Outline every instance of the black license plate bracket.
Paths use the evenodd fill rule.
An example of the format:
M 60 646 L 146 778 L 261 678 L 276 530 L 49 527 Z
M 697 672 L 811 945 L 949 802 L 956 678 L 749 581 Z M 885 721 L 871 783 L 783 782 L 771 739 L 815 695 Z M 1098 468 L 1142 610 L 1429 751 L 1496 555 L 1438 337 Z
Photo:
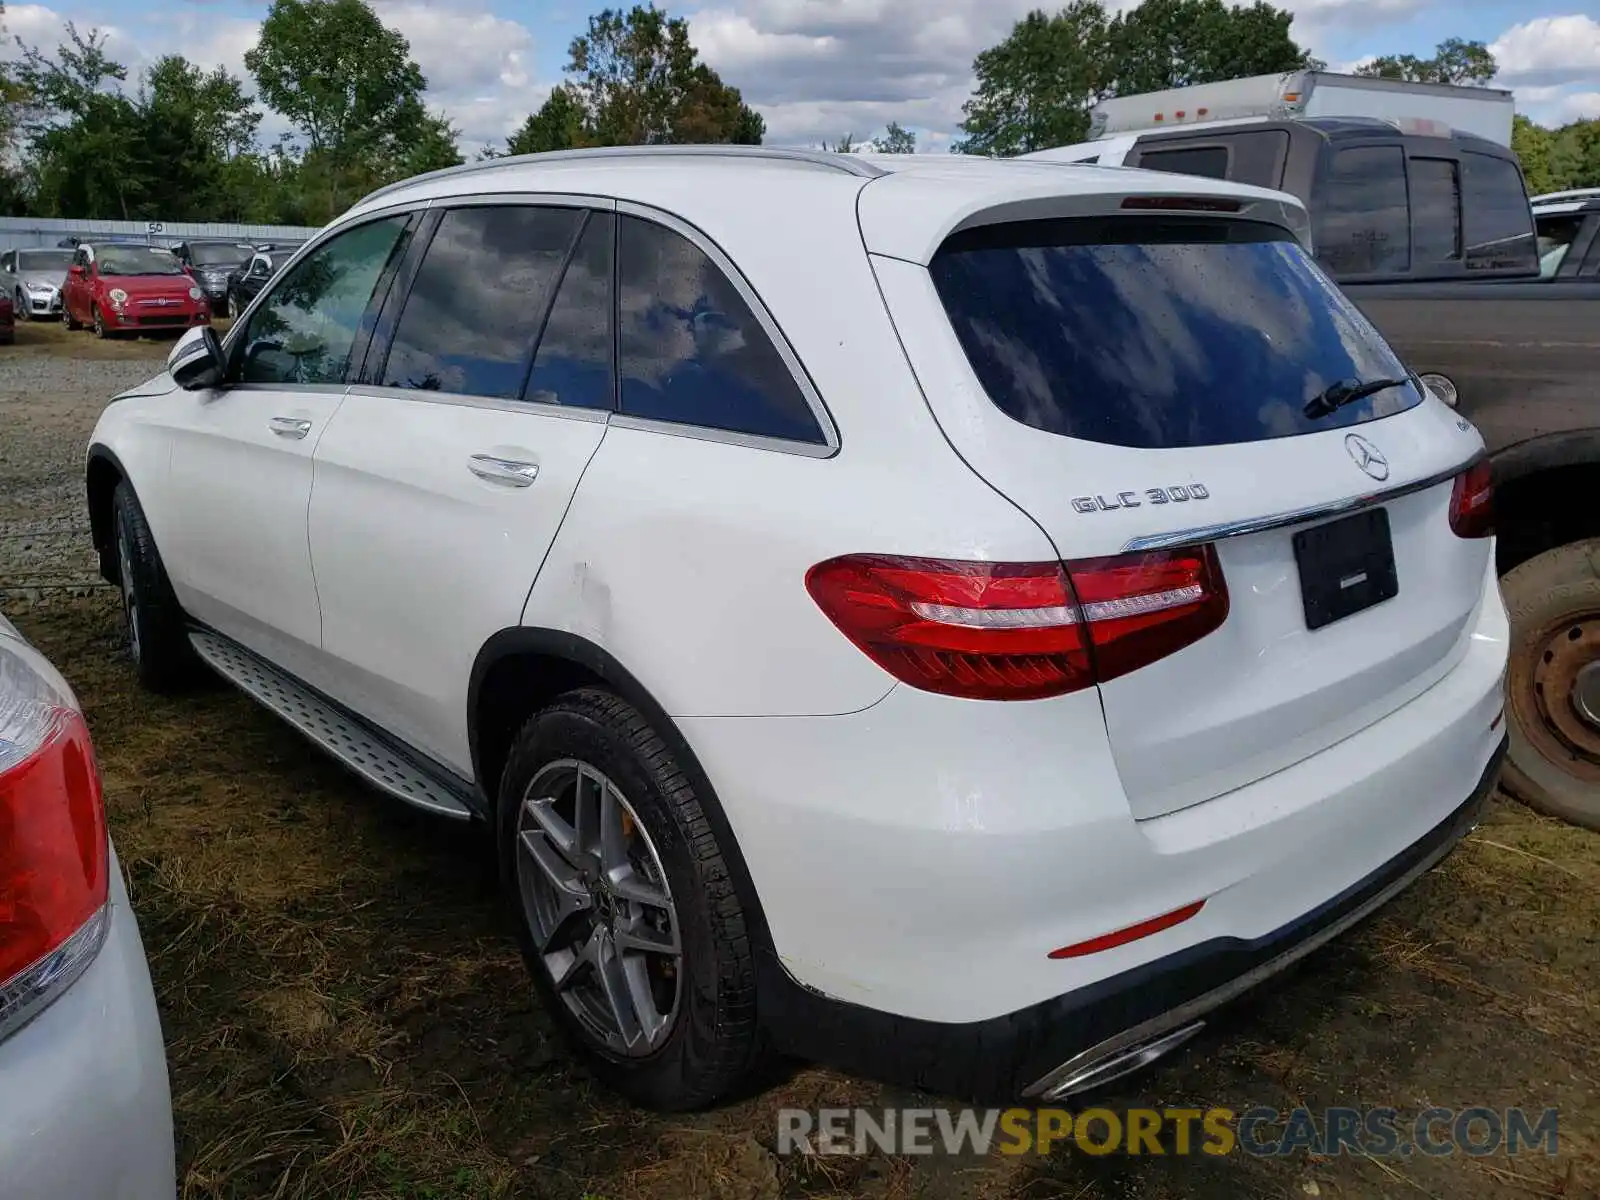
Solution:
M 1397 596 L 1398 582 L 1388 515 L 1384 507 L 1376 507 L 1295 533 L 1292 541 L 1299 573 L 1307 628 L 1314 631 Z

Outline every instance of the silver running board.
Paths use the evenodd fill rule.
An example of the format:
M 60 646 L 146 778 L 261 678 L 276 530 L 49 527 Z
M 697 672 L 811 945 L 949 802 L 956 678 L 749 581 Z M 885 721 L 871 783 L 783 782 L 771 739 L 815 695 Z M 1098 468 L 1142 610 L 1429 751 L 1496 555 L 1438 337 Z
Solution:
M 392 749 L 380 738 L 288 675 L 225 638 L 200 629 L 189 633 L 194 650 L 208 666 L 378 789 L 398 799 L 433 813 L 457 819 L 470 819 L 474 813 L 453 790 Z

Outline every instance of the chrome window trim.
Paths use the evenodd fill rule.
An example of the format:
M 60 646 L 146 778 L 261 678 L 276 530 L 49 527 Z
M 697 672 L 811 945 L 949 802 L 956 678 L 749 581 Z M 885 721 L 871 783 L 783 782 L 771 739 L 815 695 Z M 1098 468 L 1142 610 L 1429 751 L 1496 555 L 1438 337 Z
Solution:
M 793 347 L 755 289 L 729 257 L 710 237 L 686 220 L 664 210 L 633 201 L 616 200 L 616 213 L 651 221 L 684 237 L 711 260 L 733 285 L 769 338 L 811 411 L 824 440 L 820 443 L 767 437 L 707 426 L 692 425 L 630 416 L 621 412 L 621 331 L 617 329 L 618 353 L 615 366 L 617 386 L 615 423 L 624 427 L 822 458 L 831 457 L 839 451 L 841 443 L 836 424 Z M 621 260 L 614 265 L 617 294 L 619 301 Z
M 710 427 L 632 416 L 618 412 L 611 414 L 610 424 L 619 428 L 728 444 L 748 448 L 821 459 L 832 458 L 837 452 L 837 448 L 818 443 L 808 443 L 769 437 Z
M 264 392 L 305 394 L 344 395 L 348 390 L 348 385 L 344 383 L 336 383 L 252 382 L 232 384 L 218 390 L 226 394 L 241 392 L 259 393 Z
M 613 409 L 558 405 L 528 400 L 509 400 L 421 389 L 411 389 L 391 386 L 360 384 L 340 388 L 341 393 L 416 403 L 433 403 L 530 415 L 540 415 L 594 422 L 604 422 L 613 415 Z
M 1231 522 L 1189 528 L 1168 533 L 1131 538 L 1123 545 L 1122 552 L 1127 553 L 1178 548 L 1278 529 L 1347 514 L 1385 503 L 1431 488 L 1454 478 L 1486 457 L 1486 452 L 1481 451 L 1456 466 L 1404 484 L 1318 505 Z

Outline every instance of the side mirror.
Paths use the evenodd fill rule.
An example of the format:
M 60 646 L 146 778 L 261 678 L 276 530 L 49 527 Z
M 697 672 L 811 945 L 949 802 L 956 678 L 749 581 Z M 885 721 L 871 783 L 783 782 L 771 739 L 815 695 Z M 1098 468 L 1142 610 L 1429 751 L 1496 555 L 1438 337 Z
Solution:
M 214 330 L 208 326 L 200 326 L 187 331 L 174 346 L 167 359 L 167 369 L 178 386 L 186 390 L 201 390 L 218 387 L 223 381 L 226 366 L 220 342 Z
M 73 264 L 69 269 L 70 276 L 81 278 L 85 276 L 86 272 L 85 268 L 80 264 Z

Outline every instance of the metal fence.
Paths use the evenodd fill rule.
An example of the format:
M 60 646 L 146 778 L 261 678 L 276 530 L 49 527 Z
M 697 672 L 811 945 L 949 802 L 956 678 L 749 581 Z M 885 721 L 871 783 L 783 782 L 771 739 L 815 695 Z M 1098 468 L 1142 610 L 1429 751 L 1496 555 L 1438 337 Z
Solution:
M 318 231 L 308 227 L 195 222 L 85 220 L 81 221 L 31 218 L 0 218 L 0 251 L 17 248 L 55 247 L 70 236 L 90 241 L 95 238 L 142 238 L 156 244 L 166 245 L 190 239 L 211 238 L 252 243 L 306 240 Z

